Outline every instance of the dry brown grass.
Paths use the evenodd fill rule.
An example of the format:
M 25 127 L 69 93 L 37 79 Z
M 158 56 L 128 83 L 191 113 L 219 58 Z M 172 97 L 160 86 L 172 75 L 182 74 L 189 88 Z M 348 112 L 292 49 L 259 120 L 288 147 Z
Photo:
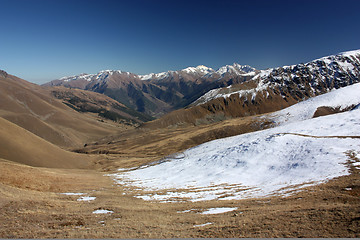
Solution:
M 0 77 L 0 96 L 2 97 L 0 103 L 0 116 L 17 125 L 52 143 L 62 147 L 81 147 L 85 142 L 94 140 L 118 132 L 122 131 L 125 126 L 113 123 L 112 121 L 100 121 L 101 119 L 91 114 L 81 114 L 62 103 L 51 95 L 51 89 L 47 89 L 18 78 L 9 74 L 7 78 Z
M 89 156 L 84 156 L 66 151 L 52 144 L 24 129 L 0 117 L 0 158 L 32 166 L 45 167 L 70 168 L 88 168 L 91 164 Z
M 0 161 L 1 168 L 6 170 L 6 174 L 0 178 L 0 207 L 1 211 L 0 220 L 0 237 L 5 238 L 144 238 L 223 237 L 360 237 L 359 225 L 360 221 L 360 184 L 359 171 L 353 168 L 351 176 L 344 176 L 321 185 L 309 188 L 290 197 L 274 197 L 259 199 L 251 199 L 236 201 L 217 201 L 168 203 L 148 202 L 124 194 L 121 186 L 114 186 L 112 180 L 93 170 L 62 170 L 27 167 L 9 162 Z M 215 215 L 203 215 L 198 213 L 212 207 L 238 207 L 236 211 Z M 76 201 L 79 196 L 64 196 L 59 192 L 82 192 L 95 197 L 96 201 L 86 202 Z M 96 209 L 105 209 L 113 211 L 113 214 L 91 214 Z M 193 227 L 208 222 L 213 224 L 201 227 Z M 187 213 L 180 213 L 181 211 L 195 209 Z M 22 173 L 14 176 L 14 171 Z
M 132 167 L 137 166 L 158 160 L 169 155 L 180 152 L 208 141 L 250 132 L 262 129 L 267 127 L 267 123 L 259 120 L 258 116 L 247 117 L 225 120 L 221 122 L 198 126 L 190 125 L 186 125 L 155 129 L 141 128 L 130 130 L 117 135 L 110 136 L 96 142 L 89 143 L 85 148 L 75 150 L 79 152 L 95 154 L 102 153 L 108 154 L 108 159 L 117 158 L 121 157 L 121 161 L 115 161 L 116 167 L 126 162 L 125 167 Z M 110 169 L 106 165 L 103 169 Z

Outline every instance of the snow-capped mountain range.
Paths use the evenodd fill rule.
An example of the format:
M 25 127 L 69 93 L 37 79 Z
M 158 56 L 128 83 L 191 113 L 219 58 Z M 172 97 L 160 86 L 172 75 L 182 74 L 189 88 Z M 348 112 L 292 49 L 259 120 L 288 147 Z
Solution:
M 198 77 L 212 77 L 216 76 L 220 77 L 229 74 L 243 75 L 251 72 L 255 72 L 257 70 L 251 66 L 245 65 L 241 65 L 237 63 L 232 64 L 234 65 L 226 65 L 222 67 L 215 71 L 214 69 L 201 65 L 194 67 L 188 67 L 184 69 L 176 71 L 170 71 L 158 73 L 152 73 L 144 75 L 139 75 L 132 73 L 119 70 L 105 70 L 98 72 L 100 73 L 92 74 L 83 73 L 78 75 L 63 77 L 57 80 L 68 82 L 85 80 L 88 82 L 105 80 L 111 76 L 116 75 L 121 75 L 126 76 L 130 78 L 135 78 L 146 81 L 147 80 L 160 80 L 171 77 L 175 75 L 186 77 L 186 75 L 192 75 Z
M 148 114 L 154 116 L 162 115 L 164 113 L 186 106 L 197 98 L 211 89 L 228 85 L 227 81 L 231 80 L 231 83 L 242 76 L 256 71 L 256 69 L 246 65 L 244 66 L 235 63 L 232 65 L 227 65 L 222 67 L 216 71 L 213 69 L 202 65 L 195 67 L 188 67 L 182 70 L 157 73 L 152 73 L 145 75 L 138 75 L 133 73 L 116 70 L 105 70 L 95 74 L 88 74 L 84 73 L 77 75 L 58 79 L 45 84 L 47 86 L 62 86 L 93 91 L 105 94 L 134 109 Z
M 325 93 L 360 81 L 360 49 L 320 58 L 307 63 L 262 70 L 257 70 L 247 65 L 234 64 L 224 66 L 216 70 L 202 65 L 195 67 L 190 67 L 180 70 L 142 75 L 116 70 L 107 70 L 94 74 L 84 74 L 58 79 L 44 85 L 51 86 L 62 86 L 89 90 L 105 94 L 126 105 L 138 111 L 157 117 L 169 112 L 189 105 L 194 106 L 201 106 L 209 111 L 209 114 L 216 114 L 219 110 L 232 117 L 240 116 L 246 111 L 248 115 L 262 113 L 280 109 L 313 96 Z
M 242 77 L 248 76 L 244 81 L 232 83 L 231 85 L 212 89 L 194 101 L 186 111 L 171 113 L 149 124 L 153 126 L 164 127 L 175 124 L 179 122 L 193 124 L 200 122 L 209 122 L 218 121 L 220 115 L 222 119 L 261 114 L 276 111 L 312 97 L 360 82 L 360 50 L 356 50 L 342 53 L 317 59 L 307 63 L 264 70 L 251 72 L 242 75 Z
M 201 104 L 220 97 L 226 98 L 233 94 L 239 94 L 240 98 L 242 95 L 251 94 L 252 100 L 259 93 L 269 88 L 289 88 L 289 86 L 296 84 L 299 90 L 306 90 L 308 87 L 310 91 L 309 93 L 313 96 L 321 93 L 328 92 L 332 89 L 346 86 L 359 81 L 360 71 L 360 50 L 355 51 L 351 51 L 317 59 L 308 63 L 269 69 L 260 71 L 254 75 L 250 81 L 257 81 L 258 83 L 255 88 L 244 90 L 243 89 L 232 91 L 232 88 L 221 89 L 221 88 L 212 90 L 205 94 L 197 100 L 197 104 Z M 281 91 L 282 96 L 286 97 L 285 91 Z

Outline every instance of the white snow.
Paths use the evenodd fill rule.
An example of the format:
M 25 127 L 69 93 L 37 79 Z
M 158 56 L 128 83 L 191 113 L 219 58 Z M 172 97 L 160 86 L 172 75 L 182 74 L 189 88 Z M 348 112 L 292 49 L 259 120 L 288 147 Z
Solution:
M 77 196 L 86 194 L 84 193 L 76 193 L 69 192 L 65 193 L 61 193 L 61 194 L 71 196 Z
M 96 214 L 110 214 L 114 212 L 110 210 L 100 209 L 98 210 L 96 210 L 91 213 Z
M 243 76 L 255 76 L 256 74 L 256 72 L 251 72 L 247 73 L 241 75 Z
M 231 208 L 227 208 L 223 207 L 225 208 L 211 208 L 201 213 L 202 214 L 206 215 L 209 214 L 218 214 L 228 212 L 229 212 L 239 209 L 236 207 Z
M 232 65 L 226 65 L 219 68 L 216 72 L 222 76 L 226 74 L 227 73 L 233 73 L 237 75 L 247 76 L 251 76 L 256 73 L 255 72 L 256 69 L 248 65 L 242 65 L 235 63 Z M 251 72 L 253 72 L 254 73 L 250 75 L 246 75 L 250 73 Z
M 211 68 L 207 67 L 203 65 L 200 65 L 196 67 L 188 67 L 182 70 L 180 70 L 189 74 L 194 74 L 205 75 L 211 73 L 212 73 L 215 71 Z
M 78 197 L 77 201 L 93 201 L 97 198 L 96 197 L 84 196 L 79 198 Z
M 264 91 L 268 86 L 268 84 L 263 84 L 261 81 L 257 86 L 258 87 L 250 89 L 234 91 L 230 88 L 219 88 L 211 90 L 203 95 L 198 99 L 195 102 L 199 105 L 209 101 L 215 99 L 222 97 L 226 99 L 227 98 L 234 94 L 238 94 L 239 98 L 243 96 L 250 95 L 251 93 L 251 98 L 254 99 L 258 93 Z
M 196 225 L 192 226 L 194 227 L 201 227 L 213 224 L 214 223 L 209 222 L 207 223 Z
M 67 77 L 63 77 L 58 80 L 61 80 L 66 82 L 78 80 L 82 80 L 91 81 L 92 77 L 96 75 L 94 74 L 89 74 L 83 73 L 81 74 Z
M 163 72 L 155 74 L 155 77 L 158 79 L 162 79 L 169 76 L 171 73 L 171 71 L 167 71 L 169 72 Z
M 59 80 L 67 82 L 81 80 L 85 80 L 89 82 L 96 80 L 97 81 L 101 81 L 106 79 L 110 76 L 114 75 L 115 74 L 124 74 L 129 75 L 132 73 L 128 72 L 124 72 L 120 70 L 103 70 L 95 74 L 88 74 L 84 73 L 77 75 L 65 77 L 60 78 Z
M 139 75 L 139 78 L 142 80 L 148 80 L 152 78 L 154 78 L 155 74 L 154 73 L 150 73 L 150 74 L 143 75 Z
M 340 55 L 347 56 L 360 56 L 360 50 L 351 50 L 353 51 L 348 51 L 340 53 Z
M 340 107 L 340 111 L 354 105 L 360 105 L 360 82 L 352 85 L 332 91 L 328 93 L 314 97 L 304 101 L 298 103 L 282 110 L 266 116 L 277 124 L 281 124 L 293 122 L 300 121 L 312 118 L 314 114 L 318 107 L 326 106 L 335 108 Z
M 121 171 L 127 171 L 137 169 L 137 167 L 132 167 L 130 168 L 119 168 L 116 170 Z
M 216 73 L 222 75 L 226 73 L 234 73 L 238 75 L 247 76 L 252 76 L 256 75 L 255 71 L 256 69 L 248 65 L 242 65 L 235 63 L 232 65 L 228 65 L 221 67 L 216 71 L 213 69 L 209 67 L 202 65 L 200 65 L 196 67 L 188 67 L 178 71 L 170 71 L 158 73 L 157 74 L 153 73 L 142 75 L 138 75 L 139 79 L 144 80 L 148 80 L 153 79 L 160 80 L 170 76 L 172 74 L 176 73 L 181 75 L 181 71 L 188 74 L 192 74 L 200 76 L 210 75 Z
M 146 200 L 171 201 L 187 200 L 194 201 L 201 201 L 217 199 L 225 200 L 276 195 L 288 195 L 302 188 L 327 181 L 336 177 L 349 174 L 348 168 L 345 164 L 349 159 L 345 152 L 360 149 L 360 140 L 350 136 L 360 136 L 360 108 L 342 113 L 315 118 L 311 118 L 318 105 L 337 106 L 345 107 L 359 100 L 358 95 L 360 84 L 356 84 L 295 105 L 273 114 L 272 119 L 281 126 L 270 129 L 212 141 L 187 150 L 183 152 L 184 158 L 175 158 L 169 161 L 135 170 L 113 174 L 114 179 L 120 184 L 143 188 L 143 192 L 139 193 L 136 197 Z M 349 136 L 345 138 L 339 138 L 335 136 Z
M 188 213 L 196 209 L 188 209 L 190 210 L 179 211 L 176 213 Z

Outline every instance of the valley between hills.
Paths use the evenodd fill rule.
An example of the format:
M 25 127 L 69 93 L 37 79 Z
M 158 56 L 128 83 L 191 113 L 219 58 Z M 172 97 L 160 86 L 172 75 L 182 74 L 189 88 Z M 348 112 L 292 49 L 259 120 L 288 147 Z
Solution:
M 61 78 L 40 86 L 14 76 L 4 71 L 0 71 L 0 238 L 167 238 L 312 237 L 360 237 L 360 94 L 360 49 L 322 58 L 307 63 L 264 70 L 236 64 L 225 66 L 217 70 L 201 66 L 155 74 L 141 75 L 112 70 Z

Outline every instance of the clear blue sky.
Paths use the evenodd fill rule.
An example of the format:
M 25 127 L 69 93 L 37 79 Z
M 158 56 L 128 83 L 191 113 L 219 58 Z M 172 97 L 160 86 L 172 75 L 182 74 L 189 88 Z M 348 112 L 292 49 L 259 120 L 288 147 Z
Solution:
M 360 0 L 260 0 L 239 1 L 224 0 L 214 1 L 178 0 L 131 0 L 127 1 L 95 0 L 0 0 L 0 68 L 27 80 L 37 83 L 43 83 L 60 77 L 82 73 L 95 73 L 101 70 L 110 69 L 128 71 L 140 74 L 180 69 L 201 64 L 217 69 L 221 66 L 234 63 L 247 64 L 259 69 L 306 62 L 323 56 L 360 48 Z

